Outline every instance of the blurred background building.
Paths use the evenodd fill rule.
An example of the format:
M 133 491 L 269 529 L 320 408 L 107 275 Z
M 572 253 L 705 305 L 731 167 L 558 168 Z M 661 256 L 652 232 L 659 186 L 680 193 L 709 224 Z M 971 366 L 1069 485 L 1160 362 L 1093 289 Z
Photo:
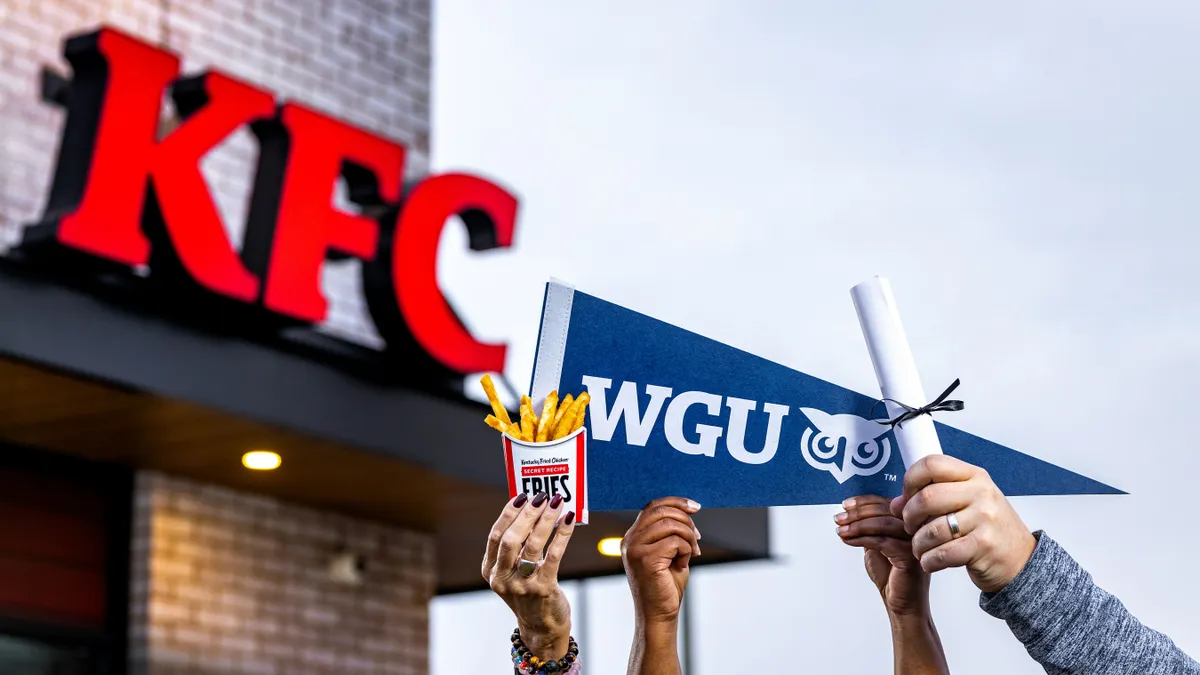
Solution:
M 2 673 L 428 673 L 428 606 L 434 595 L 482 588 L 477 564 L 486 531 L 506 497 L 496 437 L 481 421 L 485 409 L 463 395 L 462 382 L 390 358 L 364 299 L 361 262 L 347 257 L 327 262 L 320 281 L 329 314 L 317 326 L 256 320 L 258 308 L 216 303 L 193 287 L 165 282 L 154 258 L 147 266 L 109 266 L 37 241 L 66 215 L 47 208 L 53 177 L 87 145 L 64 140 L 67 111 L 87 96 L 63 54 L 65 40 L 109 25 L 146 48 L 178 54 L 184 76 L 214 68 L 289 102 L 305 105 L 406 148 L 405 175 L 410 184 L 429 175 L 430 13 L 429 0 L 6 0 L 0 7 L 0 220 L 7 254 L 0 262 L 0 665 Z M 232 244 L 242 245 L 260 150 L 253 129 L 243 125 L 203 157 L 203 174 Z M 764 557 L 768 551 L 765 510 L 706 515 L 705 562 Z M 595 540 L 624 532 L 629 514 L 596 514 L 567 559 L 564 576 L 577 579 L 620 572 L 619 561 L 599 555 Z M 164 138 L 185 122 L 188 114 L 164 100 L 158 134 Z M 283 463 L 273 471 L 244 467 L 245 452 L 275 452 Z M 341 207 L 354 212 L 344 183 L 335 197 Z

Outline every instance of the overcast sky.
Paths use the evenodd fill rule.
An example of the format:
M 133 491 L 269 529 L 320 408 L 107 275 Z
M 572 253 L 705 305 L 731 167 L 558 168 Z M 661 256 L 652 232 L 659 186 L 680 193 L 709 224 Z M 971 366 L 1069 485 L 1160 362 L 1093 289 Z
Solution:
M 582 3 L 435 1 L 434 166 L 489 174 L 521 195 L 516 248 L 502 253 L 471 254 L 457 229 L 443 237 L 440 280 L 476 332 L 511 342 L 509 374 L 524 387 L 532 364 L 543 283 L 554 275 L 586 291 L 867 394 L 878 391 L 847 290 L 875 273 L 891 277 L 927 392 L 961 376 L 967 409 L 947 422 L 1131 492 L 1131 496 L 1022 498 L 1015 503 L 1029 525 L 1047 530 L 1142 619 L 1200 657 L 1200 586 L 1193 582 L 1200 551 L 1193 525 L 1200 464 L 1194 413 L 1200 370 L 1200 301 L 1196 297 L 1200 204 L 1197 120 L 1200 7 L 1156 0 L 975 3 L 930 2 L 682 1 Z M 698 570 L 689 585 L 699 645 L 696 674 L 763 671 L 889 673 L 891 660 L 886 616 L 856 552 L 841 545 L 834 534 L 834 506 L 773 509 L 774 562 Z M 1002 624 L 983 613 L 964 573 L 957 569 L 934 577 L 935 614 L 953 671 L 981 675 L 1041 672 Z M 515 622 L 498 598 L 479 594 L 437 600 L 433 612 L 433 673 L 505 672 L 506 639 Z M 631 637 L 631 609 L 623 578 L 591 583 L 589 641 L 580 647 L 592 673 L 621 672 Z

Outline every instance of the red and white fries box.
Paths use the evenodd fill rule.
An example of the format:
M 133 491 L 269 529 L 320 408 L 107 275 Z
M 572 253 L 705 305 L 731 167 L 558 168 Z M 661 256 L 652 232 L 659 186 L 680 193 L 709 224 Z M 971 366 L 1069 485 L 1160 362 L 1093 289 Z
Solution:
M 548 442 L 527 442 L 502 433 L 510 499 L 521 493 L 525 493 L 531 496 L 543 492 L 550 496 L 559 495 L 563 497 L 563 512 L 576 511 L 576 521 L 580 524 L 588 524 L 587 480 L 587 427 L 582 427 L 566 437 Z

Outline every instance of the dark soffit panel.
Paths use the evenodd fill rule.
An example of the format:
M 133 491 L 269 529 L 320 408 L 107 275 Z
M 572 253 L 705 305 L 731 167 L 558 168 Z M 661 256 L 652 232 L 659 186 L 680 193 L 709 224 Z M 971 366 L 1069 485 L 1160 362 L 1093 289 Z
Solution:
M 113 304 L 83 291 L 14 273 L 7 266 L 0 271 L 0 351 L 27 360 L 82 374 L 111 383 L 195 403 L 370 450 L 474 482 L 503 487 L 503 473 L 497 470 L 496 454 L 499 446 L 493 431 L 482 424 L 463 424 L 466 419 L 481 421 L 488 408 L 465 398 L 456 400 L 395 385 L 372 382 L 326 364 L 234 336 L 205 333 L 154 314 Z

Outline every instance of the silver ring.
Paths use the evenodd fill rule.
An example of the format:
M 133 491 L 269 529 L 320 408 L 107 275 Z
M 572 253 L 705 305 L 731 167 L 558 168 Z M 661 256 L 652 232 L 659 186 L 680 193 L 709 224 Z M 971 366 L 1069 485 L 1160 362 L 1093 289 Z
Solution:
M 524 559 L 521 558 L 517 566 L 517 572 L 523 577 L 529 578 L 537 571 L 537 562 Z
M 946 515 L 952 537 L 952 538 L 958 536 L 960 532 L 960 526 L 957 518 L 956 513 L 952 512 Z

